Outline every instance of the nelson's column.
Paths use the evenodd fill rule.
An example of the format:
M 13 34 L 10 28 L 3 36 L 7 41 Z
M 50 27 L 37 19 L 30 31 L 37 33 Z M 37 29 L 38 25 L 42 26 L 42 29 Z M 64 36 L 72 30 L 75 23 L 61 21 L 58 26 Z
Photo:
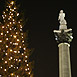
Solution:
M 59 77 L 71 77 L 71 68 L 70 55 L 70 41 L 71 43 L 73 38 L 72 35 L 72 29 L 70 28 L 71 29 L 67 29 L 67 23 L 65 19 L 64 20 L 65 16 L 65 12 L 64 14 L 62 9 L 59 14 L 58 21 L 59 19 L 60 23 L 59 30 L 54 30 L 55 40 L 57 41 L 59 49 Z

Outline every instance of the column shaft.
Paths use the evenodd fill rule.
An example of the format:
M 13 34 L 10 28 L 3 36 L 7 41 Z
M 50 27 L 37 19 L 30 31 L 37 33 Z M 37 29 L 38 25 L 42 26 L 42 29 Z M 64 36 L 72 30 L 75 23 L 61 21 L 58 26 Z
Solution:
M 70 56 L 69 44 L 67 43 L 61 43 L 58 45 L 59 49 L 59 77 L 71 77 L 71 69 Z

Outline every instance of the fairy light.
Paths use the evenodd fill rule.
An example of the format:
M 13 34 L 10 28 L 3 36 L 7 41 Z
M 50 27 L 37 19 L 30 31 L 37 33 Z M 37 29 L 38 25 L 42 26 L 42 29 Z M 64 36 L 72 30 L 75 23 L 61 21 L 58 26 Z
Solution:
M 10 66 L 13 67 L 13 65 Z
M 26 54 L 26 51 L 23 52 Z
M 28 74 L 30 75 L 30 71 Z
M 11 35 L 10 35 L 11 37 L 13 36 Z
M 23 52 L 22 55 L 24 55 Z
M 4 12 L 3 12 L 4 14 L 6 13 Z
M 22 59 L 19 59 L 19 63 L 21 60 Z
M 4 26 L 1 27 L 4 28 Z
M 7 63 L 7 61 L 4 62 Z
M 11 68 L 10 66 L 9 68 Z
M 10 18 L 12 18 L 11 15 Z
M 2 15 L 2 16 L 4 20 L 4 15 Z
M 21 46 L 18 47 L 21 48 Z
M 1 69 L 3 68 L 1 67 L 0 67 Z
M 2 51 L 5 52 L 5 50 Z
M 12 24 L 12 22 L 9 23 Z
M 12 42 L 9 43 L 12 44 Z
M 29 66 L 29 64 L 26 65 Z
M 18 70 L 18 67 L 17 68 Z
M 10 53 L 11 52 L 14 50 L 10 49 Z
M 17 77 L 19 77 L 18 74 Z
M 17 22 L 20 23 L 20 21 Z
M 14 11 L 14 9 L 11 10 Z
M 15 24 L 15 22 L 12 23 Z
M 5 35 L 6 37 L 6 34 Z
M 22 29 L 19 30 L 22 31 Z
M 11 7 L 10 5 L 9 8 Z
M 11 60 L 10 57 L 9 60 Z
M 10 20 L 10 18 L 7 19 Z
M 29 71 L 29 68 L 28 69 Z
M 1 16 L 4 17 L 4 15 Z
M 9 33 L 9 31 L 6 32 Z
M 25 50 L 26 50 L 26 48 L 22 48 Z
M 16 40 L 19 41 L 19 39 Z
M 15 27 L 15 29 L 16 29 L 16 28 Z
M 18 43 L 13 43 L 13 45 L 18 45 Z
M 8 40 L 8 38 L 5 39 Z
M 8 45 L 6 45 L 6 48 L 8 48 Z
M 4 21 L 5 23 L 5 20 Z
M 24 61 L 27 62 L 27 60 Z
M 5 23 L 5 20 L 4 21 Z
M 16 7 L 13 8 L 16 9 Z
M 20 53 L 20 51 L 17 52 Z
M 11 8 L 10 10 L 12 10 Z
M 15 60 L 18 61 L 18 59 Z
M 2 18 L 5 19 L 5 17 Z
M 24 39 L 22 42 L 24 43 Z
M 28 58 L 28 56 L 25 56 L 25 58 Z
M 10 5 L 11 3 L 13 6 L 14 2 L 15 1 L 11 1 Z
M 4 15 L 1 16 L 4 17 Z
M 11 73 L 12 77 L 14 74 L 15 73 Z
M 18 34 L 18 32 L 15 33 Z
M 22 28 L 22 25 L 20 25 L 20 28 Z
M 10 11 L 10 13 L 11 13 L 11 12 Z
M 4 54 L 7 55 L 7 53 Z
M 13 57 L 10 57 L 10 59 L 13 59 Z
M 14 18 L 13 21 L 15 21 Z
M 1 40 L 0 40 L 1 43 L 3 41 Z
M 7 26 L 9 27 L 9 23 Z
M 13 13 L 10 14 L 13 15 Z
M 17 13 L 17 16 L 19 16 L 19 13 Z
M 6 71 L 6 69 L 3 70 Z
M 6 15 L 5 16 L 6 18 Z
M 8 11 L 8 9 L 5 10 Z
M 17 53 L 17 51 L 14 51 L 14 53 Z
M 16 35 L 12 36 L 15 38 L 16 38 Z
M 20 34 L 23 35 L 23 33 Z
M 12 28 L 9 29 L 12 30 Z
M 27 71 L 27 69 L 24 70 Z
M 25 45 L 24 43 L 23 46 Z
M 3 57 L 2 60 L 4 60 Z

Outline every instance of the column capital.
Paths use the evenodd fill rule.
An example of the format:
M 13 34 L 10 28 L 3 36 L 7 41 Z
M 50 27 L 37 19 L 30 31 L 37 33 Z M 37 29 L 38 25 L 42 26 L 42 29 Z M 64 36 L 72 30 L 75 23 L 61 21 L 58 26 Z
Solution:
M 72 43 L 73 35 L 72 37 L 73 32 L 72 34 L 72 29 L 63 29 L 59 30 L 54 30 L 55 40 L 58 41 L 56 42 L 60 44 L 61 43 L 69 43 L 69 45 L 71 41 Z

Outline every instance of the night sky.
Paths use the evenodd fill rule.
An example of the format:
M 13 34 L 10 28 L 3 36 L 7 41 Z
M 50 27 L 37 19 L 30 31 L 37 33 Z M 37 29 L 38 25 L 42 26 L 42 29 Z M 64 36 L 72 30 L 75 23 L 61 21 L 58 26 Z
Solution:
M 77 3 L 72 1 L 73 2 L 67 1 L 69 2 L 65 1 L 56 1 L 58 0 L 54 1 L 53 0 L 47 1 L 49 0 L 44 1 L 38 0 L 40 1 L 34 0 L 36 1 L 32 0 L 17 0 L 19 4 L 20 4 L 22 9 L 19 10 L 23 10 L 23 11 L 25 15 L 28 19 L 28 20 L 25 26 L 24 30 L 28 29 L 29 31 L 29 35 L 30 47 L 34 48 L 34 51 L 31 57 L 35 62 L 34 67 L 34 77 L 58 77 L 58 72 L 59 74 L 58 69 L 59 71 L 58 65 L 59 67 L 58 60 L 58 49 L 56 41 L 54 39 L 54 35 L 53 31 L 54 29 L 57 30 L 59 26 L 58 18 L 59 12 L 62 8 L 66 14 L 66 18 L 64 19 L 66 19 L 68 24 L 67 23 L 68 28 L 72 28 L 73 30 L 73 36 L 74 38 L 71 44 L 71 48 L 70 46 L 71 52 L 70 50 L 71 54 L 71 60 L 72 64 L 71 62 L 72 69 L 71 67 L 72 71 L 72 77 L 77 77 L 77 50 L 76 52 L 77 48 Z M 3 8 L 5 5 L 4 6 L 4 1 L 2 0 L 0 0 L 0 13 L 2 12 Z

